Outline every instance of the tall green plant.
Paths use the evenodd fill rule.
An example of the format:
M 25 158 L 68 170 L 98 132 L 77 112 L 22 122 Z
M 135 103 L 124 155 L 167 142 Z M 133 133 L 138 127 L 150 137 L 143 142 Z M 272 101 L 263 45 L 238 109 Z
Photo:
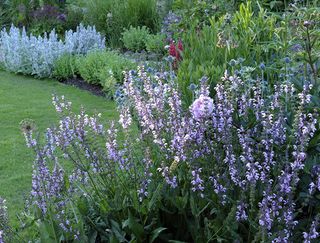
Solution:
M 253 10 L 251 2 L 240 5 L 239 10 L 232 15 L 227 14 L 216 20 L 215 16 L 210 19 L 210 24 L 200 28 L 196 22 L 182 37 L 184 44 L 183 60 L 178 71 L 178 80 L 180 87 L 183 90 L 184 100 L 187 106 L 192 102 L 192 92 L 189 88 L 191 84 L 198 84 L 202 76 L 207 76 L 212 84 L 212 89 L 229 65 L 233 67 L 236 62 L 233 62 L 239 59 L 238 63 L 242 65 L 258 66 L 261 63 L 267 63 L 272 62 L 271 57 L 282 53 L 277 53 L 270 43 L 274 42 L 276 35 L 282 31 L 275 28 L 277 21 L 277 17 L 272 14 L 268 14 L 267 11 L 260 6 L 259 10 L 256 14 Z M 234 61 L 230 62 L 233 58 Z
M 122 43 L 118 41 L 121 37 L 121 34 L 125 28 L 141 26 L 147 26 L 152 32 L 156 32 L 159 28 L 160 19 L 157 10 L 157 0 L 118 0 L 116 5 L 113 0 L 94 0 L 86 1 L 80 0 L 79 4 L 85 8 L 86 12 L 84 21 L 89 24 L 96 26 L 98 30 L 105 33 L 108 41 L 114 46 L 120 47 Z

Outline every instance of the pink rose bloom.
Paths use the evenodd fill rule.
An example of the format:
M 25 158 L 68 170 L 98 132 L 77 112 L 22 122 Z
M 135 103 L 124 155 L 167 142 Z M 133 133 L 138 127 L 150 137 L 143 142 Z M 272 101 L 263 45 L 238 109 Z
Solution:
M 199 98 L 194 101 L 190 108 L 191 113 L 195 119 L 199 121 L 199 120 L 210 117 L 212 115 L 213 109 L 213 99 L 209 97 L 202 94 Z

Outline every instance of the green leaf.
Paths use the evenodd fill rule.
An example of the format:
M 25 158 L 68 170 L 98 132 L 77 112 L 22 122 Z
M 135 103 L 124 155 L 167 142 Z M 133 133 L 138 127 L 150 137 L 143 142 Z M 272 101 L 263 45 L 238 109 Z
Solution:
M 151 236 L 150 243 L 151 243 L 156 239 L 157 239 L 161 232 L 164 232 L 162 231 L 166 230 L 166 228 L 160 227 L 152 231 Z
M 124 228 L 128 227 L 132 232 L 134 235 L 138 240 L 140 242 L 142 241 L 144 233 L 144 229 L 142 225 L 138 223 L 136 219 L 135 219 L 130 211 L 129 212 L 129 218 L 123 222 L 122 227 Z
M 197 215 L 198 217 L 209 207 L 211 203 L 210 202 L 208 203 L 199 211 Z
M 51 224 L 51 221 L 50 223 L 45 221 L 46 222 L 42 222 L 39 226 L 40 236 L 40 242 L 49 243 L 55 243 L 59 240 L 56 237 L 56 233 L 57 233 L 55 229 L 54 225 Z
M 320 135 L 320 131 L 318 130 L 310 141 L 309 143 L 308 150 L 310 150 L 310 149 L 315 147 L 319 143 Z
M 112 220 L 110 220 L 111 222 L 112 233 L 114 234 L 117 240 L 117 242 L 124 242 L 125 240 L 124 234 L 125 233 L 121 234 L 122 232 L 119 225 L 116 221 Z
M 170 240 L 167 242 L 172 243 L 186 243 L 188 242 L 174 240 Z
M 149 211 L 154 207 L 155 203 L 159 200 L 161 196 L 161 192 L 162 186 L 160 183 L 157 188 L 153 194 L 151 199 L 148 204 L 148 209 Z
M 89 235 L 89 242 L 91 243 L 95 243 L 96 241 L 97 236 L 97 232 L 95 231 L 93 232 L 91 232 L 93 233 Z
M 190 198 L 190 205 L 192 214 L 195 216 L 197 215 L 198 209 L 194 200 L 194 198 L 192 195 Z

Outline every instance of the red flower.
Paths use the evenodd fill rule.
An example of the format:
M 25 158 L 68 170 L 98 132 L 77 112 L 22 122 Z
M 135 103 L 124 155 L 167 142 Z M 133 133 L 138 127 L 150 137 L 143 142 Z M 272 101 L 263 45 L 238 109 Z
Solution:
M 178 45 L 178 49 L 181 51 L 183 51 L 183 44 L 181 40 L 179 40 Z
M 176 70 L 177 66 L 177 62 L 181 61 L 182 59 L 181 54 L 183 50 L 183 45 L 181 40 L 179 40 L 177 47 L 173 41 L 171 41 L 169 48 L 169 55 L 174 57 L 175 59 L 173 65 Z
M 171 41 L 169 49 L 169 55 L 175 57 L 176 57 L 177 53 L 176 47 L 173 41 Z

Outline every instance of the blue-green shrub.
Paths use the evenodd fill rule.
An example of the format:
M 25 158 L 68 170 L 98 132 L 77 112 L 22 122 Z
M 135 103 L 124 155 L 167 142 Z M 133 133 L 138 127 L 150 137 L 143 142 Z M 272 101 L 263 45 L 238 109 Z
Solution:
M 85 27 L 81 24 L 75 32 L 71 31 L 66 32 L 64 41 L 60 41 L 54 29 L 51 31 L 49 35 L 42 36 L 27 35 L 24 27 L 22 31 L 18 28 L 11 26 L 10 30 L 3 29 L 0 33 L 0 50 L 1 56 L 0 60 L 5 69 L 12 72 L 33 75 L 41 78 L 46 77 L 51 77 L 55 61 L 64 54 L 85 54 L 89 51 L 97 49 L 105 49 L 105 40 L 103 36 L 96 31 L 94 27 Z

